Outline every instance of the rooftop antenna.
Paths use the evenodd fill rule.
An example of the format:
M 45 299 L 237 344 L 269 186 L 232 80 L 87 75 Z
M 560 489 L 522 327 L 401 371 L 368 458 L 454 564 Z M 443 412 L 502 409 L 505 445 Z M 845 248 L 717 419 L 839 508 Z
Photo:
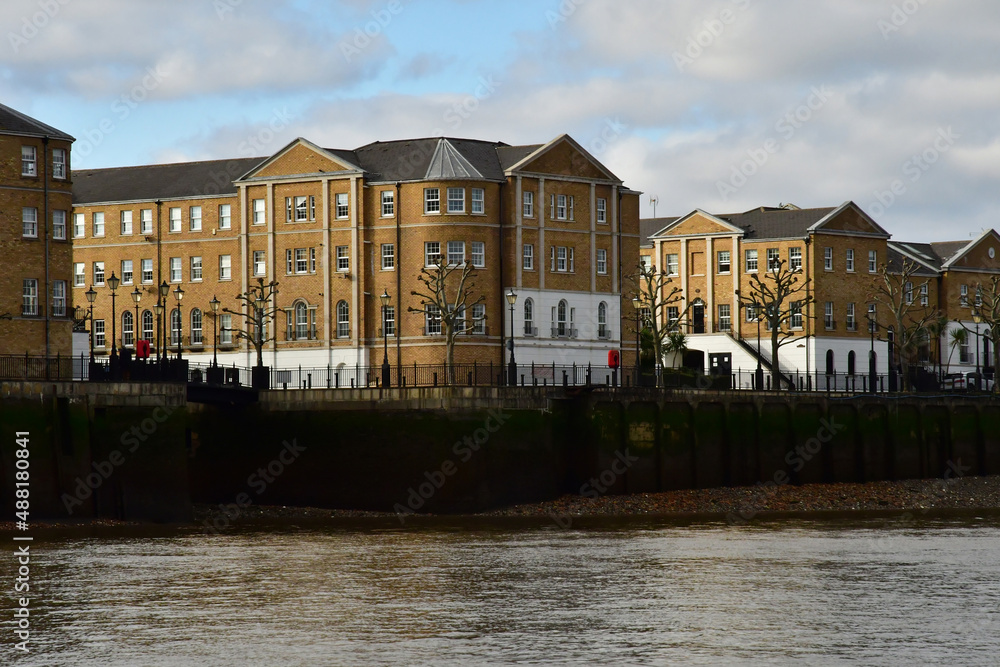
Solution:
M 653 209 L 653 218 L 656 218 L 656 207 L 659 200 L 658 196 L 650 196 L 649 202 Z

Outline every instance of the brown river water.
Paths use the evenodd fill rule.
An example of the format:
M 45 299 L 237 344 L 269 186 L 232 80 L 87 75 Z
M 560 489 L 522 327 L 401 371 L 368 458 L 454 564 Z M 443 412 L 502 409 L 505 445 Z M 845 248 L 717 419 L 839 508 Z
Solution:
M 264 525 L 209 536 L 193 528 L 117 529 L 98 535 L 78 532 L 37 536 L 32 544 L 31 654 L 14 652 L 8 613 L 0 664 L 74 666 L 468 665 L 495 664 L 641 665 L 1000 665 L 1000 517 L 969 514 L 916 521 L 896 519 L 793 521 L 735 526 L 720 524 L 679 525 L 653 521 L 605 520 L 565 531 L 551 522 L 426 521 L 401 527 L 398 522 L 360 521 L 318 525 Z M 14 579 L 10 547 L 3 568 L 5 581 Z M 5 608 L 12 609 L 13 585 L 5 587 Z

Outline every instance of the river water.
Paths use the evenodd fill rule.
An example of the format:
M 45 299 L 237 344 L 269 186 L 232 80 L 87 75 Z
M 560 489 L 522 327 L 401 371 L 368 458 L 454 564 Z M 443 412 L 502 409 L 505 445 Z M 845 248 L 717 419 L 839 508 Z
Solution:
M 553 523 L 495 523 L 424 522 L 407 526 L 385 522 L 259 527 L 215 536 L 184 528 L 38 537 L 32 546 L 32 654 L 18 658 L 6 636 L 2 664 L 76 666 L 420 665 L 539 664 L 762 665 L 1000 665 L 1000 516 L 966 516 L 922 521 L 889 520 L 680 525 L 632 521 L 591 522 L 582 529 L 562 529 Z

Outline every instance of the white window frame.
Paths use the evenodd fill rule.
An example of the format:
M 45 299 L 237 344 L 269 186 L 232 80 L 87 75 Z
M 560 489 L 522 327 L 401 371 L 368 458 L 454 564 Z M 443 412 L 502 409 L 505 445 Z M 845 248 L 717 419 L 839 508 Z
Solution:
M 82 287 L 86 285 L 86 265 L 82 262 L 76 262 L 74 265 L 74 287 Z
M 780 264 L 780 248 L 767 248 L 766 252 L 767 270 L 773 272 L 777 271 Z
M 523 201 L 522 216 L 526 218 L 534 218 L 534 191 L 524 191 L 522 197 Z
M 447 212 L 450 214 L 465 214 L 465 188 L 447 187 Z
M 38 238 L 38 209 L 34 207 L 22 207 L 22 236 L 25 238 Z
M 846 249 L 845 258 L 845 270 L 850 273 L 855 272 L 855 262 L 854 249 Z
M 83 213 L 75 213 L 74 216 L 73 238 L 85 238 L 86 219 L 86 215 Z
M 33 146 L 22 146 L 22 170 L 21 175 L 25 177 L 37 177 L 38 173 L 37 164 L 37 148 Z
M 857 324 L 855 307 L 855 303 L 851 302 L 846 305 L 845 322 L 847 331 L 857 331 Z
M 667 276 L 679 276 L 679 253 L 668 253 L 666 256 L 666 260 Z
M 472 335 L 486 335 L 486 305 L 482 303 L 478 303 L 473 305 L 471 309 L 472 321 Z
M 153 280 L 153 260 L 150 258 L 146 259 L 141 259 L 140 262 L 141 280 L 143 284 L 152 284 Z
M 919 293 L 920 297 L 920 305 L 926 308 L 929 304 L 929 284 L 926 282 L 920 285 Z
M 395 213 L 394 191 L 390 190 L 383 190 L 381 193 L 381 216 L 385 218 L 394 217 Z
M 731 331 L 732 327 L 731 304 L 718 304 L 717 307 L 718 325 L 720 331 Z
M 252 202 L 252 225 L 263 225 L 267 224 L 266 207 L 266 199 L 254 199 Z
M 432 214 L 436 215 L 441 213 L 440 188 L 424 188 L 424 215 Z
M 461 266 L 465 264 L 466 260 L 466 256 L 465 241 L 447 241 L 447 262 L 449 266 Z
M 65 180 L 67 177 L 67 153 L 65 149 L 57 148 L 53 148 L 52 153 L 52 178 L 56 180 Z
M 757 273 L 759 265 L 759 253 L 758 249 L 745 249 L 745 273 Z
M 522 257 L 522 270 L 534 270 L 534 248 L 533 244 L 523 244 Z
M 336 268 L 337 272 L 349 272 L 350 268 L 349 246 L 345 245 L 336 246 Z
M 731 274 L 731 251 L 727 250 L 719 250 L 717 253 L 717 273 L 721 275 L 727 275 Z
M 341 300 L 335 305 L 336 319 L 336 337 L 339 339 L 350 339 L 350 307 L 346 300 Z
M 105 233 L 105 216 L 103 212 L 94 212 L 92 215 L 92 223 L 93 237 L 97 238 L 104 237 Z
M 597 198 L 596 204 L 597 220 L 597 224 L 607 224 L 607 200 L 604 198 Z
M 182 218 L 182 209 L 179 207 L 170 207 L 168 213 L 168 233 L 178 233 L 182 232 L 183 221 Z
M 130 210 L 122 210 L 120 213 L 120 231 L 121 235 L 133 235 L 133 212 Z
M 140 209 L 140 234 L 147 235 L 153 233 L 152 221 L 153 223 L 152 214 L 152 209 Z
M 868 262 L 869 266 L 869 273 L 873 274 L 877 272 L 877 250 L 870 250 Z
M 53 295 L 52 302 L 52 313 L 53 317 L 66 317 L 67 313 L 67 283 L 63 280 L 54 280 L 52 285 L 52 291 Z
M 834 249 L 831 247 L 824 247 L 824 271 L 833 271 L 833 257 Z
M 227 230 L 231 229 L 231 204 L 219 204 L 219 229 Z
M 832 330 L 835 328 L 834 313 L 834 304 L 831 300 L 824 303 L 824 325 L 826 330 Z
M 344 220 L 350 218 L 350 208 L 349 193 L 337 193 L 335 197 L 335 212 L 337 220 Z
M 802 251 L 801 247 L 789 247 L 789 271 L 798 272 L 802 270 Z
M 607 274 L 607 253 L 606 249 L 597 249 L 596 262 L 596 270 L 599 275 L 603 275 Z
M 27 278 L 22 280 L 22 308 L 21 315 L 27 317 L 37 317 L 39 313 L 38 280 L 33 278 Z
M 435 304 L 425 304 L 425 335 L 442 335 L 442 321 L 440 313 L 440 308 Z
M 232 344 L 233 340 L 232 319 L 232 315 L 228 313 L 220 314 L 219 331 L 219 340 L 220 344 Z
M 470 244 L 470 261 L 475 268 L 485 268 L 485 243 L 480 241 L 472 241 Z
M 201 231 L 203 219 L 202 216 L 202 206 L 189 206 L 189 231 Z
M 67 212 L 62 210 L 53 210 L 53 240 L 66 240 L 67 228 Z
M 485 190 L 482 188 L 471 188 L 470 197 L 470 213 L 474 215 L 485 215 Z
M 254 250 L 252 254 L 253 262 L 253 276 L 266 276 L 267 271 L 266 266 L 266 251 L 260 250 Z
M 425 267 L 429 268 L 437 266 L 441 258 L 441 253 L 440 242 L 436 241 L 429 241 L 424 243 Z
M 232 262 L 231 255 L 219 255 L 219 281 L 228 281 L 232 279 Z
M 178 283 L 182 282 L 182 257 L 169 257 L 169 277 L 171 283 Z
M 201 282 L 203 279 L 203 262 L 201 256 L 191 256 L 189 262 L 190 282 Z
M 106 347 L 106 329 L 104 319 L 92 321 L 92 332 L 94 339 L 95 348 L 102 349 Z
M 380 252 L 381 260 L 381 269 L 384 271 L 391 271 L 395 270 L 395 245 L 390 243 L 391 244 L 381 244 Z
M 134 281 L 134 269 L 133 271 L 134 264 L 132 259 L 121 260 L 121 285 L 131 285 Z
M 106 274 L 105 267 L 105 263 L 102 261 L 95 261 L 92 265 L 92 283 L 96 286 L 104 286 Z

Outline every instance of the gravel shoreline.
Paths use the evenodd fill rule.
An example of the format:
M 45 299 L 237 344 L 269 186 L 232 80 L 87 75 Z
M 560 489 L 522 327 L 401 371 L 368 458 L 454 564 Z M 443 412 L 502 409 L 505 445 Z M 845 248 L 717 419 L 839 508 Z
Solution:
M 749 521 L 761 514 L 795 517 L 827 512 L 858 513 L 961 509 L 1000 509 L 1000 476 L 969 477 L 951 479 L 911 480 L 883 482 L 740 487 L 677 491 L 591 498 L 575 495 L 567 495 L 552 501 L 517 505 L 481 513 L 458 515 L 409 514 L 404 518 L 431 517 L 496 518 L 509 517 L 563 519 L 602 517 L 684 516 L 723 519 L 732 522 Z M 370 519 L 398 519 L 395 513 L 352 510 L 337 510 L 303 507 L 253 505 L 241 510 L 241 515 L 228 523 L 232 526 L 279 520 Z M 123 527 L 149 525 L 140 523 L 101 519 L 76 522 L 32 522 L 32 528 L 97 527 Z M 203 526 L 205 522 L 223 516 L 217 506 L 197 504 L 194 508 L 194 523 L 188 525 Z M 0 532 L 15 532 L 13 522 L 2 522 Z

